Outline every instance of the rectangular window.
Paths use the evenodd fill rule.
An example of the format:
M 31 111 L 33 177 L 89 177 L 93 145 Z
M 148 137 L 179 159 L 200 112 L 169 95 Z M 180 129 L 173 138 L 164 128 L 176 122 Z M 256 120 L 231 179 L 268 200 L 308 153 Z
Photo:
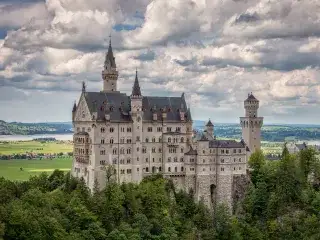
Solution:
M 148 132 L 152 132 L 152 127 L 148 127 L 147 130 Z
M 171 127 L 167 127 L 167 132 L 171 132 Z

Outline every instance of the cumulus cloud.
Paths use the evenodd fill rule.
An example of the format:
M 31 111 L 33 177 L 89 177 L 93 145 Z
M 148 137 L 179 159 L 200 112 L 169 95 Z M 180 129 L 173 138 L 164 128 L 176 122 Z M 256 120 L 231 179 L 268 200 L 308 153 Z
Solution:
M 193 119 L 205 119 L 210 117 L 217 122 L 237 122 L 239 116 L 243 116 L 243 101 L 248 92 L 253 92 L 260 101 L 260 112 L 271 122 L 286 121 L 296 115 L 295 122 L 312 122 L 319 117 L 315 109 L 320 100 L 320 18 L 318 1 L 237 0 L 212 1 L 206 0 L 152 0 L 109 0 L 107 5 L 103 0 L 72 0 L 17 1 L 4 2 L 0 7 L 0 23 L 0 28 L 8 30 L 4 39 L 0 40 L 0 83 L 1 91 L 0 104 L 7 113 L 4 119 L 23 120 L 24 116 L 11 110 L 3 104 L 12 98 L 12 106 L 29 108 L 35 118 L 46 118 L 38 112 L 50 112 L 44 109 L 48 104 L 60 114 L 57 118 L 63 121 L 71 120 L 66 102 L 71 103 L 78 97 L 82 81 L 87 81 L 88 91 L 98 91 L 102 88 L 101 72 L 105 55 L 109 42 L 109 34 L 112 33 L 112 43 L 119 73 L 119 90 L 130 93 L 137 67 L 143 95 L 179 96 L 184 92 L 194 115 Z M 44 105 L 36 104 L 43 98 Z

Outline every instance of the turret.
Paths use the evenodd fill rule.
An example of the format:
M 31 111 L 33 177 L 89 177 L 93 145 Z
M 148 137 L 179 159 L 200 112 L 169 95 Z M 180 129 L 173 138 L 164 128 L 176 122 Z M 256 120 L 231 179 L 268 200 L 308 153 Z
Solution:
M 133 159 L 133 172 L 132 176 L 133 176 L 132 180 L 135 182 L 139 182 L 142 180 L 143 174 L 142 170 L 141 161 L 139 158 L 140 153 L 139 151 L 142 147 L 142 140 L 143 118 L 142 99 L 143 99 L 138 79 L 138 72 L 136 71 L 135 81 L 134 82 L 131 95 L 130 97 L 131 107 L 131 116 L 133 124 L 133 141 L 135 144 L 136 148 L 133 149 L 133 156 L 138 156 Z M 136 170 L 140 168 L 140 171 Z
M 252 93 L 250 93 L 247 98 L 244 102 L 245 113 L 245 117 L 240 117 L 240 122 L 242 129 L 242 137 L 244 141 L 248 147 L 250 151 L 249 155 L 261 148 L 261 128 L 263 124 L 263 117 L 258 117 L 259 100 L 258 99 L 254 97 Z
M 77 108 L 76 103 L 75 101 L 73 106 L 72 113 L 72 120 L 74 121 L 76 110 Z
M 116 68 L 115 57 L 114 57 L 112 48 L 111 43 L 111 36 L 110 38 L 108 51 L 106 55 L 104 64 L 104 68 L 102 72 L 103 84 L 103 92 L 108 92 L 117 91 L 117 86 L 118 72 Z
M 244 102 L 245 114 L 246 117 L 258 117 L 258 115 L 259 101 L 254 97 L 252 93 L 250 93 L 247 98 Z
M 209 136 L 213 137 L 214 131 L 214 126 L 211 121 L 210 118 L 206 125 L 206 131 Z

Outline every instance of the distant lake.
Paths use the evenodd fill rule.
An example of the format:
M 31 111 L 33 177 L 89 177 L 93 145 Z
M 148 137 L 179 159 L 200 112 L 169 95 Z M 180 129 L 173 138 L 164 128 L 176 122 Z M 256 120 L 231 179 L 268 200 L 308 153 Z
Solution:
M 57 140 L 73 140 L 73 134 L 71 133 L 67 133 L 69 134 L 44 134 L 26 135 L 0 135 L 0 141 L 25 141 L 32 140 L 36 138 L 54 138 Z

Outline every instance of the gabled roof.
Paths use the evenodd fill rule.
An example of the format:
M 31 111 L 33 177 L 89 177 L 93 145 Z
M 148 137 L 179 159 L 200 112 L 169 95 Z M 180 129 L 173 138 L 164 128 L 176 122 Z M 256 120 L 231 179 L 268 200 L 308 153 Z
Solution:
M 205 134 L 202 134 L 202 135 L 199 141 L 209 141 L 207 137 L 206 138 Z
M 186 153 L 184 154 L 187 155 L 197 155 L 197 150 L 193 149 L 190 145 L 190 150 Z
M 244 142 L 238 142 L 234 140 L 211 140 L 209 143 L 209 148 L 244 148 L 246 146 Z
M 141 96 L 141 90 L 139 84 L 137 72 L 136 70 L 136 74 L 134 83 L 131 96 Z
M 306 143 L 301 143 L 303 144 L 295 144 L 296 146 L 299 150 L 300 151 L 306 149 L 307 149 L 307 147 Z
M 131 101 L 130 97 L 123 93 L 117 92 L 85 92 L 84 95 L 86 101 L 90 112 L 92 113 L 97 112 L 97 120 L 105 120 L 105 115 L 108 114 L 110 115 L 110 121 L 131 121 L 130 110 L 131 112 Z M 166 97 L 142 96 L 143 118 L 144 121 L 152 121 L 154 112 L 158 114 L 158 119 L 161 120 L 163 110 L 166 109 L 166 114 L 167 116 L 165 120 L 167 122 L 181 122 L 180 110 L 183 106 L 186 110 L 186 103 L 184 98 L 178 97 Z M 189 110 L 185 113 L 185 121 L 191 121 L 191 114 Z

